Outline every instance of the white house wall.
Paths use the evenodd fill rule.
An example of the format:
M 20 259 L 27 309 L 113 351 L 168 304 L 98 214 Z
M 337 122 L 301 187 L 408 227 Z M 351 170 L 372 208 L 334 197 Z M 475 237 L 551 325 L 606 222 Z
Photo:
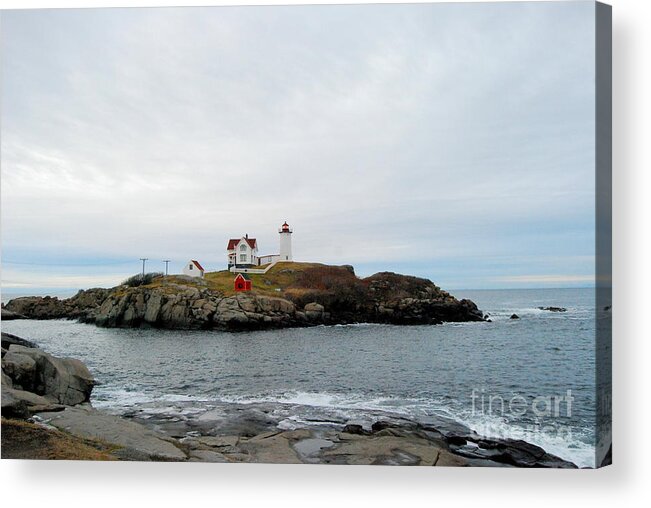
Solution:
M 203 277 L 203 272 L 199 269 L 191 262 L 185 264 L 183 270 L 183 274 L 192 277 Z
M 236 264 L 257 264 L 257 249 L 252 249 L 244 237 L 236 246 L 235 253 L 236 251 Z M 247 257 L 244 259 L 241 257 L 243 254 Z M 244 249 L 241 249 L 243 245 Z
M 266 255 L 258 258 L 260 266 L 261 265 L 276 262 L 281 259 L 279 255 Z

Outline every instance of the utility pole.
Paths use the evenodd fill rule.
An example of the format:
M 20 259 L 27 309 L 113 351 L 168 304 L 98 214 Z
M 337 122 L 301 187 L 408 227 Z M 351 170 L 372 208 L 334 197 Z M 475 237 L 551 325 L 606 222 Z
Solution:
M 142 271 L 142 275 L 144 278 L 145 272 L 145 262 L 149 259 L 147 258 L 139 258 L 142 262 L 143 264 Z
M 163 261 L 165 264 L 165 276 L 169 275 L 168 274 L 168 263 L 172 260 L 163 260 Z

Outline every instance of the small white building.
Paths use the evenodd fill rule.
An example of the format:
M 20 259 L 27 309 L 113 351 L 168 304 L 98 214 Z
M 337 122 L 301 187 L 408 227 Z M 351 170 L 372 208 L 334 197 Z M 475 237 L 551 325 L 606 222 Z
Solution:
M 183 267 L 183 274 L 188 276 L 195 277 L 200 277 L 200 278 L 204 276 L 204 269 L 200 263 L 196 260 L 191 260 Z
M 272 263 L 273 263 L 279 260 L 279 255 L 275 254 L 273 255 L 268 255 L 260 256 L 258 257 L 259 265 L 266 265 Z

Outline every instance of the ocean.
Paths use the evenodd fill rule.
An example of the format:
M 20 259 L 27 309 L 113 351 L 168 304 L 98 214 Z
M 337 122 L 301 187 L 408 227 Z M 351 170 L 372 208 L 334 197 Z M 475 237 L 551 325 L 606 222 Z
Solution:
M 596 406 L 595 373 L 595 289 L 524 289 L 502 290 L 452 291 L 456 297 L 473 299 L 493 322 L 467 323 L 426 326 L 399 326 L 366 324 L 234 333 L 214 331 L 181 331 L 146 329 L 107 329 L 65 320 L 44 321 L 22 320 L 2 322 L 2 330 L 34 341 L 52 354 L 78 358 L 86 363 L 99 382 L 92 394 L 92 405 L 114 413 L 151 421 L 207 421 L 212 414 L 214 425 L 233 426 L 227 417 L 242 408 L 260 408 L 268 424 L 284 429 L 355 422 L 367 423 L 387 414 L 422 422 L 437 416 L 458 421 L 486 436 L 521 438 L 580 466 L 594 467 Z M 551 312 L 537 307 L 567 307 L 567 312 Z M 514 312 L 520 319 L 509 319 Z

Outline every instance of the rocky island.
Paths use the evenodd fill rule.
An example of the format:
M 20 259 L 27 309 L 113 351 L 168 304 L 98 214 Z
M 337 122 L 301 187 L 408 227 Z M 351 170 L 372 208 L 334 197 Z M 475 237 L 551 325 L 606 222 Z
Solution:
M 332 266 L 313 263 L 279 262 L 265 274 L 249 274 L 253 284 L 253 291 L 236 292 L 233 287 L 234 274 L 226 270 L 208 273 L 202 278 L 179 276 L 134 277 L 122 285 L 109 289 L 98 288 L 79 291 L 75 296 L 67 299 L 52 297 L 24 297 L 11 300 L 3 308 L 3 317 L 39 319 L 74 319 L 104 327 L 152 327 L 174 329 L 217 329 L 234 331 L 367 322 L 402 325 L 450 322 L 484 321 L 485 317 L 474 302 L 465 299 L 459 300 L 426 279 L 386 272 L 381 272 L 366 278 L 357 277 L 352 266 Z

